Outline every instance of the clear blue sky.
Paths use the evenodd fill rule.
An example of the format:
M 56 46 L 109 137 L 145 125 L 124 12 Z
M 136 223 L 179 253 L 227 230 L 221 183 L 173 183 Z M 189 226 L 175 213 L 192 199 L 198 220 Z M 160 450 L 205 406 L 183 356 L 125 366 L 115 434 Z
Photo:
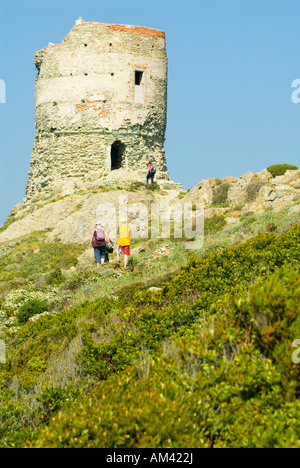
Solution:
M 291 98 L 293 80 L 300 79 L 300 0 L 116 0 L 112 2 L 97 0 L 56 0 L 42 1 L 0 0 L 0 79 L 5 80 L 7 89 L 6 104 L 0 104 L 0 225 L 4 221 L 12 206 L 23 200 L 34 137 L 34 89 L 36 72 L 33 62 L 34 52 L 47 46 L 49 42 L 60 43 L 81 15 L 85 21 L 139 25 L 164 30 L 166 34 L 169 65 L 168 90 L 168 121 L 166 139 L 166 149 L 169 170 L 172 180 L 183 183 L 186 189 L 196 184 L 202 179 L 212 177 L 240 176 L 250 170 L 256 172 L 276 163 L 300 164 L 299 143 L 300 104 L 293 104 Z

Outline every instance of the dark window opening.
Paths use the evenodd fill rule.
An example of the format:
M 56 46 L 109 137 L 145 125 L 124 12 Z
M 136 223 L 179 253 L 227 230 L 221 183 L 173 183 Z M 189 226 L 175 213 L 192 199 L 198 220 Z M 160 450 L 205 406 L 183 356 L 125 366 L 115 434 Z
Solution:
M 111 73 L 111 76 L 114 76 L 114 73 Z
M 87 44 L 84 44 L 85 47 L 87 47 Z
M 135 85 L 139 85 L 137 86 L 141 85 L 143 74 L 143 72 L 141 71 L 135 71 Z
M 111 170 L 121 169 L 123 160 L 123 156 L 125 149 L 125 145 L 120 142 L 121 141 L 115 141 L 111 147 Z
M 109 46 L 112 46 L 112 43 L 110 43 Z

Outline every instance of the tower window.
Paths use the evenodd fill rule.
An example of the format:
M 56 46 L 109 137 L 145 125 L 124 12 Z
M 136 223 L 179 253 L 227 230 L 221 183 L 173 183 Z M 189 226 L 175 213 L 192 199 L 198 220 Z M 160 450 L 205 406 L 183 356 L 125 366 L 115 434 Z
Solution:
M 139 86 L 140 85 L 141 85 L 143 74 L 143 72 L 141 71 L 135 71 L 135 85 Z

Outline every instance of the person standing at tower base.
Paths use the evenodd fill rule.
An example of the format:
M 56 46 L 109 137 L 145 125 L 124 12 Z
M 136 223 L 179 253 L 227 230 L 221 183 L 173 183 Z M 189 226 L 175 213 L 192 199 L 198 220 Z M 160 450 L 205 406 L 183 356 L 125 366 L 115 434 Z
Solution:
M 151 184 L 155 183 L 154 182 L 154 178 L 156 171 L 155 165 L 154 167 L 150 161 L 147 166 L 148 172 L 146 177 L 146 181 L 147 185 L 149 183 L 149 179 L 151 180 Z

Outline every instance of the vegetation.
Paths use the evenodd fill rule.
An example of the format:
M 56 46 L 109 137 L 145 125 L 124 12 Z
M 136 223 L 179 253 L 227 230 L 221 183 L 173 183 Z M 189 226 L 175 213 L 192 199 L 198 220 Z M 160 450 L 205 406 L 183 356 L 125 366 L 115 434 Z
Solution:
M 130 268 L 127 273 L 112 263 L 101 269 L 77 263 L 84 247 L 45 242 L 41 232 L 0 247 L 0 339 L 5 340 L 8 361 L 0 366 L 0 447 L 299 447 L 299 417 L 300 367 L 292 361 L 292 342 L 299 338 L 300 286 L 300 230 L 296 213 L 290 215 L 287 208 L 278 213 L 268 212 L 258 216 L 250 212 L 232 226 L 221 215 L 205 220 L 205 242 L 201 251 L 189 251 L 179 239 L 135 240 Z
M 299 446 L 299 367 L 291 361 L 291 344 L 299 327 L 299 249 L 300 231 L 298 227 L 279 237 L 271 234 L 260 236 L 238 247 L 211 254 L 203 259 L 194 259 L 157 294 L 137 293 L 133 306 L 122 308 L 115 303 L 114 317 L 118 309 L 118 325 L 113 334 L 104 341 L 86 336 L 78 360 L 82 373 L 98 383 L 90 395 L 82 398 L 77 406 L 67 409 L 50 423 L 30 445 L 41 447 L 183 447 L 277 447 Z M 93 308 L 94 323 L 92 329 L 97 330 L 97 307 Z M 111 313 L 102 305 L 102 317 Z
M 65 282 L 66 278 L 63 274 L 61 268 L 57 267 L 47 276 L 47 284 L 54 285 L 59 285 Z
M 213 217 L 205 219 L 204 227 L 204 231 L 206 235 L 209 234 L 214 234 L 222 230 L 227 223 L 225 217 L 222 215 L 214 215 Z
M 260 190 L 266 183 L 265 181 L 256 181 L 258 182 L 253 182 L 248 185 L 247 190 L 247 202 L 250 203 L 254 201 L 257 197 Z
M 47 300 L 31 299 L 33 300 L 29 300 L 24 304 L 19 309 L 17 313 L 17 321 L 19 325 L 25 324 L 29 319 L 30 318 L 36 315 L 38 315 L 46 311 L 49 311 L 49 305 Z
M 277 165 L 274 165 L 267 168 L 268 171 L 272 174 L 273 178 L 283 175 L 289 170 L 296 170 L 300 169 L 296 166 L 287 164 L 281 164 Z
M 230 184 L 226 183 L 222 184 L 222 183 L 218 185 L 217 186 L 214 190 L 212 204 L 212 206 L 217 206 L 224 207 L 228 206 L 227 203 L 228 191 L 230 187 Z

